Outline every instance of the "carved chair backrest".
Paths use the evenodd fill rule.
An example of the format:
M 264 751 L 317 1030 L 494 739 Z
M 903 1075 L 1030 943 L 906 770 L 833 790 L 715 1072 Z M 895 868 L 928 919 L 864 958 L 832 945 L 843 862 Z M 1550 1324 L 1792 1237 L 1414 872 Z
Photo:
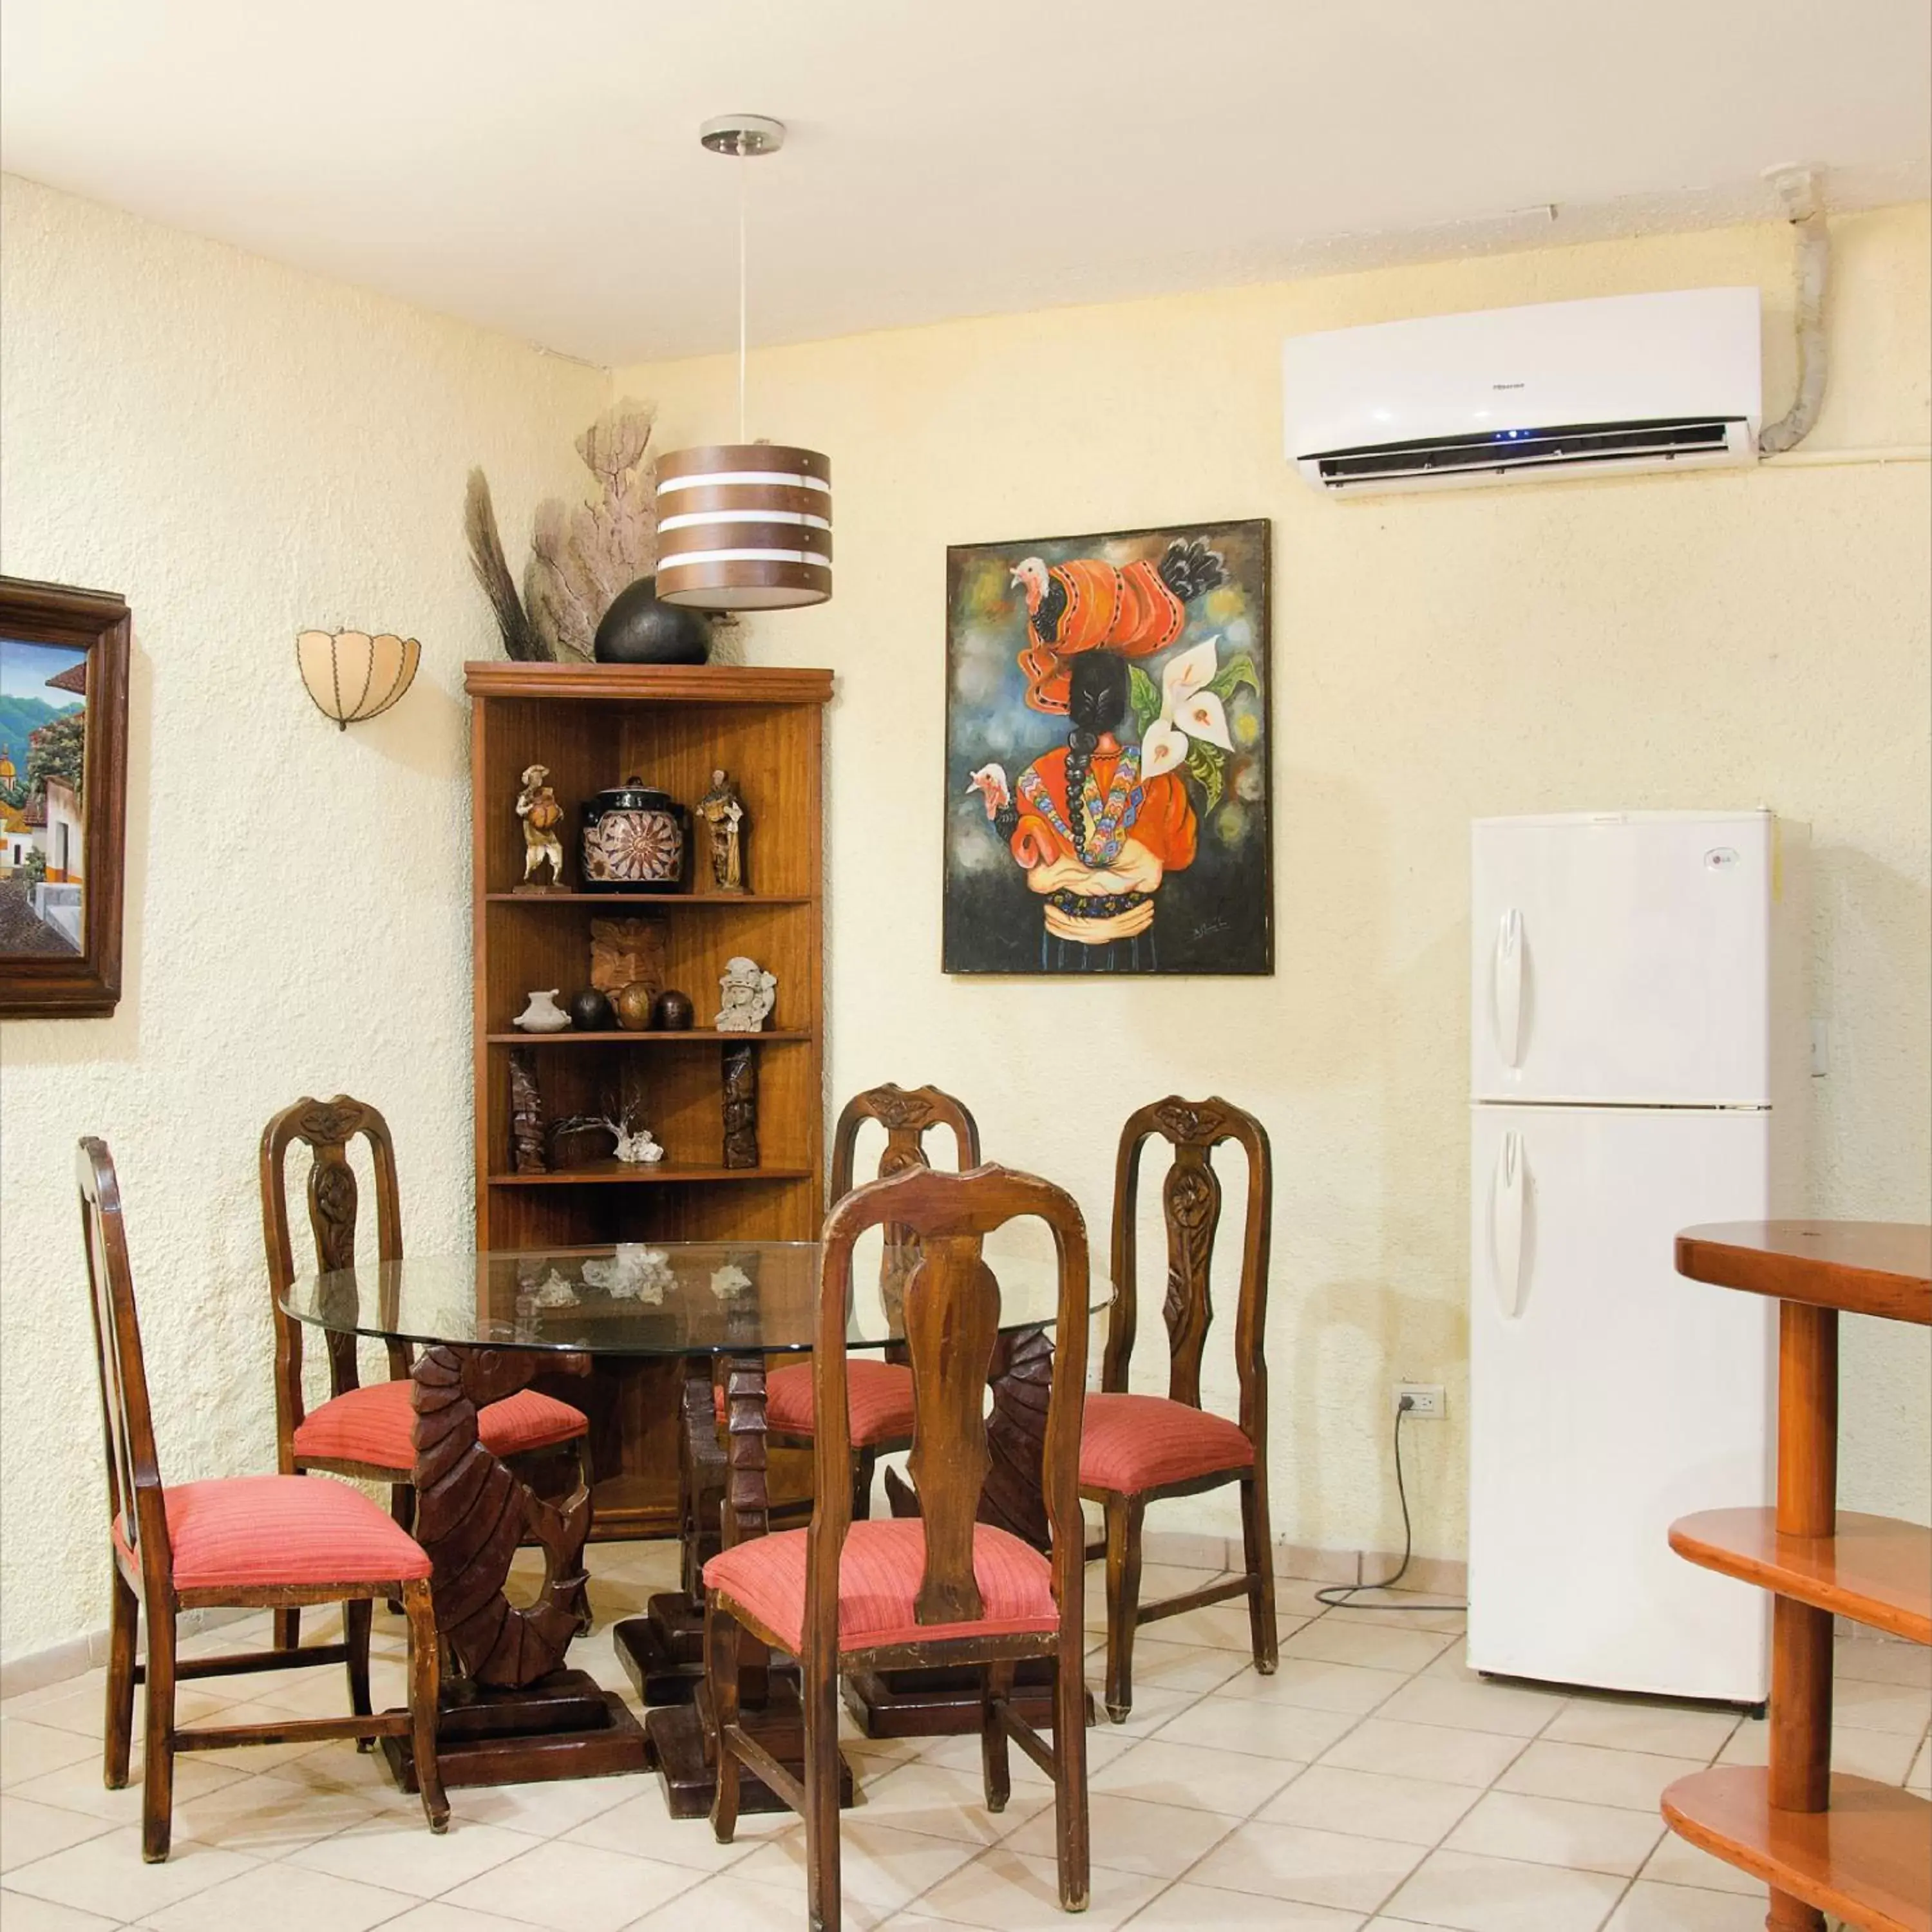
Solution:
M 106 1454 L 110 1526 L 118 1522 L 151 1588 L 172 1573 L 171 1555 L 116 1172 L 109 1149 L 98 1138 L 86 1137 L 80 1142 L 77 1177 Z
M 399 1261 L 402 1251 L 398 1180 L 392 1142 L 386 1121 L 376 1108 L 340 1094 L 324 1102 L 306 1096 L 274 1116 L 264 1128 L 260 1148 L 260 1192 L 276 1348 L 278 1426 L 284 1448 L 303 1417 L 302 1327 L 279 1304 L 297 1274 L 287 1208 L 286 1172 L 288 1150 L 298 1141 L 308 1147 L 313 1157 L 306 1192 L 316 1272 L 325 1273 L 355 1267 L 360 1190 L 348 1150 L 358 1133 L 368 1141 L 375 1177 L 377 1260 Z M 332 1330 L 326 1333 L 332 1395 L 358 1386 L 356 1336 Z M 406 1346 L 388 1345 L 392 1377 L 408 1374 L 410 1359 Z
M 836 1642 L 839 1556 L 850 1520 L 850 1430 L 846 1372 L 847 1314 L 854 1242 L 872 1226 L 903 1226 L 920 1243 L 920 1254 L 904 1284 L 904 1329 L 914 1383 L 914 1436 L 908 1464 L 926 1532 L 926 1562 L 914 1612 L 922 1624 L 972 1621 L 984 1613 L 973 1567 L 973 1529 L 991 1461 L 984 1408 L 1001 1313 L 999 1282 L 981 1256 L 984 1236 L 1016 1220 L 1031 1216 L 1046 1224 L 1056 1250 L 1058 1294 L 1055 1362 L 1045 1432 L 1042 1477 L 1058 1601 L 1078 1614 L 1084 1555 L 1078 1484 L 1079 1438 L 1086 1367 L 1089 1258 L 1084 1220 L 1070 1195 L 1040 1178 L 989 1163 L 957 1174 L 915 1166 L 853 1191 L 834 1206 L 824 1226 L 814 1358 L 815 1498 L 808 1541 L 808 1626 L 812 1642 Z
M 886 1136 L 876 1171 L 877 1178 L 886 1178 L 915 1166 L 931 1167 L 924 1143 L 928 1133 L 950 1130 L 954 1142 L 956 1168 L 963 1170 L 980 1164 L 980 1138 L 976 1121 L 964 1103 L 932 1085 L 908 1090 L 890 1082 L 856 1094 L 843 1108 L 835 1130 L 830 1174 L 831 1198 L 836 1203 L 853 1190 L 856 1142 L 866 1121 L 876 1121 Z M 897 1323 L 904 1279 L 917 1258 L 917 1242 L 906 1228 L 889 1226 L 884 1230 L 880 1291 L 888 1314 Z M 897 1347 L 888 1352 L 894 1360 L 903 1357 Z
M 1140 1162 L 1147 1141 L 1158 1136 L 1171 1145 L 1174 1156 L 1162 1190 L 1168 1256 L 1163 1314 L 1168 1335 L 1171 1399 L 1199 1408 L 1203 1352 L 1213 1316 L 1210 1272 L 1223 1205 L 1220 1181 L 1212 1166 L 1213 1150 L 1225 1141 L 1240 1144 L 1247 1158 L 1248 1184 L 1234 1342 L 1244 1430 L 1258 1439 L 1264 1421 L 1265 1370 L 1263 1349 L 1271 1228 L 1272 1174 L 1268 1136 L 1256 1117 L 1217 1096 L 1196 1102 L 1172 1096 L 1135 1112 L 1122 1130 L 1117 1162 L 1112 1235 L 1112 1302 L 1102 1387 L 1114 1393 L 1126 1391 L 1136 1325 L 1137 1215 Z

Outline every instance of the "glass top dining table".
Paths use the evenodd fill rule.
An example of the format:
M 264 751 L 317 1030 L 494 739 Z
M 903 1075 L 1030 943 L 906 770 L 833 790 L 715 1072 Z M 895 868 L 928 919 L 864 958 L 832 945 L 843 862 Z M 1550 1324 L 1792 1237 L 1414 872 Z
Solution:
M 440 1632 L 460 1672 L 506 1706 L 498 1736 L 444 1738 L 445 1777 L 466 1750 L 479 1754 L 464 1780 L 591 1775 L 641 1767 L 646 1731 L 674 1816 L 701 1817 L 708 1810 L 716 1750 L 705 1739 L 692 1687 L 702 1673 L 702 1559 L 709 1550 L 767 1528 L 765 1360 L 772 1355 L 805 1355 L 815 1346 L 821 1249 L 817 1241 L 670 1241 L 416 1256 L 296 1278 L 280 1299 L 286 1315 L 325 1331 L 412 1345 L 413 1533 L 430 1558 Z M 578 1490 L 560 1502 L 535 1494 L 524 1472 L 490 1454 L 480 1438 L 482 1412 L 542 1377 L 589 1375 L 594 1358 L 683 1358 L 679 1466 L 682 1585 L 612 1628 L 613 1646 L 651 1711 L 642 1730 L 616 1694 L 567 1666 L 566 1649 L 586 1617 L 582 1553 L 591 1518 L 588 1463 L 580 1460 Z M 1058 1259 L 1042 1230 L 1023 1242 L 1004 1228 L 987 1241 L 983 1258 L 1000 1286 L 999 1342 L 989 1366 L 988 1519 L 1044 1545 L 1047 1527 L 1038 1479 L 1060 1298 Z M 846 1340 L 854 1349 L 880 1349 L 902 1338 L 900 1294 L 916 1255 L 872 1230 L 853 1257 Z M 775 1738 L 790 1736 L 796 1697 L 754 1668 L 741 1688 L 741 1708 L 771 1718 Z M 506 1521 L 534 1535 L 543 1550 L 543 1576 L 534 1600 L 505 1588 L 519 1534 L 500 1533 Z M 1106 1279 L 1089 1277 L 1089 1318 L 1113 1299 Z
M 613 1247 L 518 1250 L 410 1257 L 296 1279 L 280 1304 L 295 1319 L 328 1330 L 411 1343 L 634 1357 L 777 1354 L 810 1351 L 816 1340 L 819 1243 L 740 1241 L 644 1243 Z M 1000 1328 L 1003 1334 L 1053 1325 L 1058 1316 L 1058 1275 L 1050 1250 L 986 1255 L 1000 1287 Z M 897 1297 L 883 1294 L 880 1283 L 899 1274 L 877 1241 L 855 1254 L 846 1341 L 853 1348 L 882 1348 L 903 1337 Z M 1087 1298 L 1090 1311 L 1104 1308 L 1112 1298 L 1110 1285 L 1094 1277 Z

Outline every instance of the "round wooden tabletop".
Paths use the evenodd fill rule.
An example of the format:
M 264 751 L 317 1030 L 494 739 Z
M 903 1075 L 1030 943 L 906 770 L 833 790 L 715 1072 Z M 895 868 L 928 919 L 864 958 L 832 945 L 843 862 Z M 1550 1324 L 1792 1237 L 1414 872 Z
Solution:
M 1932 1226 L 1915 1223 L 1795 1220 L 1701 1225 L 1682 1231 L 1676 1239 L 1676 1270 L 1690 1279 L 1778 1298 L 1932 1325 Z

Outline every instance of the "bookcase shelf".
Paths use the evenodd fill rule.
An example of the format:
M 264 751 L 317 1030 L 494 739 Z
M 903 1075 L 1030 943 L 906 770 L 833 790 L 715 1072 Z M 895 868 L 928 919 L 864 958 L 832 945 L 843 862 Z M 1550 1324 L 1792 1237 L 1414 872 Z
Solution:
M 476 1220 L 478 1248 L 594 1247 L 622 1240 L 815 1238 L 823 1214 L 822 714 L 832 692 L 830 671 L 787 668 L 531 664 L 494 662 L 465 667 L 474 712 L 472 739 Z M 713 769 L 728 770 L 746 804 L 747 892 L 583 891 L 577 837 L 583 801 L 635 772 L 688 808 L 707 790 Z M 532 990 L 557 986 L 566 997 L 588 985 L 592 921 L 639 916 L 664 920 L 667 984 L 686 993 L 704 1015 L 716 1010 L 718 974 L 734 954 L 752 956 L 778 981 L 770 1030 L 752 1036 L 700 1028 L 679 1031 L 523 1034 L 508 1025 Z M 680 1365 L 674 1360 L 598 1362 L 590 1378 L 541 1384 L 590 1414 L 597 1538 L 676 1534 Z M 514 1171 L 508 1091 L 512 1062 L 532 1068 L 549 1119 L 611 1112 L 620 1091 L 636 1100 L 668 1157 L 654 1167 L 579 1157 L 609 1142 L 563 1147 L 567 1164 L 536 1175 Z M 542 764 L 563 809 L 564 890 L 519 892 L 525 847 L 513 807 L 524 769 Z M 748 1041 L 757 1053 L 760 1164 L 748 1168 L 723 1165 L 724 1049 Z M 810 1482 L 807 1459 L 781 1450 L 773 1454 L 774 1500 L 805 1494 Z

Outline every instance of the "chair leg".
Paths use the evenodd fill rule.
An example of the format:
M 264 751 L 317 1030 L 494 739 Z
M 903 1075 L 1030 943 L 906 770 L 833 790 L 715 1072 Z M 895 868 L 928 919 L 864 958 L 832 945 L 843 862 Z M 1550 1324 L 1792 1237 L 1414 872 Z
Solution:
M 344 1636 L 346 1652 L 346 1667 L 352 1714 L 358 1716 L 370 1716 L 370 1648 L 374 1600 L 364 1598 L 345 1600 L 343 1605 Z M 358 1751 L 367 1752 L 374 1749 L 374 1738 L 364 1738 L 356 1740 Z
M 981 1738 L 984 1792 L 988 1809 L 996 1814 L 1004 1810 L 1010 1797 L 1010 1771 L 1008 1733 L 996 1714 L 996 1704 L 1011 1696 L 1016 1668 L 1011 1662 L 989 1664 L 983 1667 L 982 1682 Z
M 152 1603 L 148 1606 L 144 1721 L 144 1779 L 142 1814 L 142 1858 L 148 1863 L 164 1862 L 168 1856 L 171 1838 L 176 1630 L 172 1608 L 166 1608 L 158 1616 Z
M 112 1570 L 109 1652 L 106 1690 L 104 1778 L 106 1788 L 117 1790 L 127 1786 L 130 1761 L 140 1600 L 116 1564 Z
M 1054 1675 L 1054 1747 L 1056 1845 L 1060 1901 L 1067 1912 L 1084 1911 L 1090 1903 L 1090 1852 L 1086 1756 L 1086 1694 L 1082 1648 L 1084 1631 L 1063 1639 Z
M 274 1610 L 272 1613 L 272 1646 L 278 1650 L 288 1651 L 299 1648 L 301 1611 L 298 1606 Z
M 392 1484 L 390 1492 L 390 1511 L 392 1519 L 405 1533 L 412 1534 L 416 1511 L 416 1493 L 412 1484 L 402 1480 Z M 391 1597 L 386 1600 L 386 1606 L 392 1615 L 405 1615 L 404 1603 L 400 1597 Z
M 1258 1674 L 1274 1675 L 1278 1664 L 1278 1636 L 1272 1547 L 1264 1476 L 1258 1471 L 1257 1476 L 1243 1480 L 1239 1488 L 1248 1580 L 1248 1596 L 1253 1662 Z
M 704 1628 L 706 1687 L 713 1722 L 717 1729 L 716 1778 L 710 1820 L 716 1840 L 723 1844 L 733 1842 L 740 1807 L 741 1773 L 740 1761 L 724 1735 L 727 1728 L 740 1722 L 739 1628 L 734 1617 L 713 1603 L 706 1603 Z
M 826 1647 L 806 1646 L 814 1653 L 802 1661 L 808 1910 L 809 1932 L 841 1932 L 842 1904 L 839 1824 L 840 1766 L 838 1730 L 838 1680 L 836 1658 L 826 1654 Z
M 1132 1662 L 1139 1599 L 1142 1559 L 1142 1523 L 1144 1506 L 1139 1497 L 1114 1495 L 1106 1501 L 1108 1636 L 1106 1707 L 1113 1723 L 1124 1723 L 1132 1708 Z
M 878 1453 L 871 1450 L 862 1449 L 854 1451 L 852 1519 L 854 1522 L 869 1519 Z
M 450 1814 L 437 1755 L 440 1656 L 430 1586 L 428 1580 L 417 1578 L 404 1584 L 401 1598 L 408 1623 L 410 1708 L 411 1712 L 412 1754 L 424 1814 L 431 1832 L 441 1834 L 446 1829 Z M 365 1600 L 362 1606 L 365 1616 L 370 1606 Z

